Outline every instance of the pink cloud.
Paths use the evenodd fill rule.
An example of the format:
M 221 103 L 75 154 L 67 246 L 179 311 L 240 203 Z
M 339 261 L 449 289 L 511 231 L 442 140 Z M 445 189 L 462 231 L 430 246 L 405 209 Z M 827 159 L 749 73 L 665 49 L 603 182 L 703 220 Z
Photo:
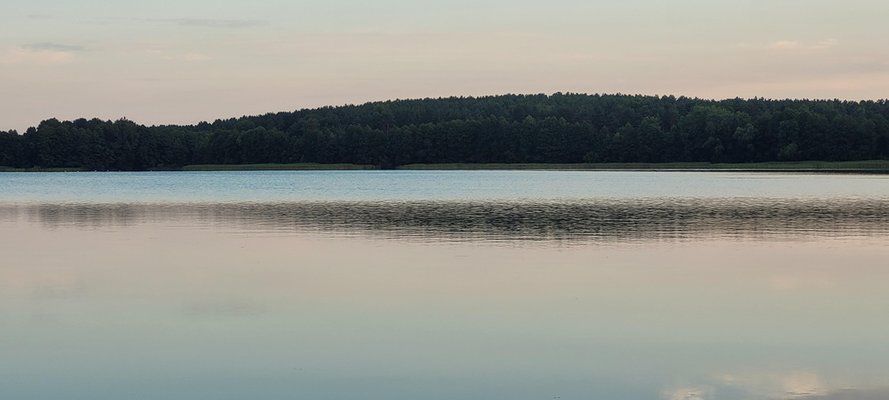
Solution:
M 69 63 L 75 59 L 75 54 L 70 51 L 50 49 L 43 49 L 19 47 L 7 48 L 5 52 L 0 53 L 0 64 L 14 65 L 18 64 L 33 65 L 52 65 Z

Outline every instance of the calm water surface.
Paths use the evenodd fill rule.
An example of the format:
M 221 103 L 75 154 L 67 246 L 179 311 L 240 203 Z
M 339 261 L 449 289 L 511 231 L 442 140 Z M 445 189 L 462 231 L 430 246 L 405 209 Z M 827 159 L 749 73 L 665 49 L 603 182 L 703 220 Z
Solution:
M 824 399 L 889 399 L 889 176 L 664 172 L 420 172 L 338 172 L 94 173 L 1 173 L 0 182 L 0 399 Z

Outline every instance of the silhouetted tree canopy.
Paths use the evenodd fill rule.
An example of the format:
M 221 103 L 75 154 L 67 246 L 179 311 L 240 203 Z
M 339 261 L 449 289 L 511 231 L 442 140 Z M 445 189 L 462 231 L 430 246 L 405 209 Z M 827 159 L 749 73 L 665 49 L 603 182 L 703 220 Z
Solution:
M 752 162 L 812 160 L 829 161 L 889 158 L 889 101 L 875 101 L 734 99 L 718 101 L 668 96 L 558 94 L 550 95 L 515 95 L 388 101 L 338 107 L 328 107 L 221 120 L 184 126 L 143 126 L 127 120 L 109 121 L 79 119 L 74 121 L 47 120 L 23 133 L 0 131 L 0 165 L 25 168 L 73 167 L 94 170 L 139 170 L 197 164 L 288 163 L 301 162 L 371 164 L 387 167 L 413 163 L 570 163 L 593 162 Z

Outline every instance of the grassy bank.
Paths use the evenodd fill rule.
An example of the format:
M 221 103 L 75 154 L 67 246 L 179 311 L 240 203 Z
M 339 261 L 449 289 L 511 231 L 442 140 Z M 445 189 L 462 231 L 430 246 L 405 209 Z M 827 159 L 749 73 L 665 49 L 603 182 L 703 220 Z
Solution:
M 79 168 L 30 168 L 25 169 L 0 166 L 0 172 L 75 172 L 84 171 Z
M 594 163 L 589 164 L 519 163 L 510 164 L 502 163 L 455 163 L 433 164 L 411 164 L 395 167 L 400 170 L 691 170 L 708 171 L 712 170 L 741 171 L 765 171 L 846 172 L 889 172 L 889 160 L 871 160 L 867 161 L 848 161 L 832 162 L 812 161 L 790 162 L 738 163 Z M 264 170 L 365 170 L 380 169 L 372 165 L 298 163 L 296 164 L 252 164 L 230 165 L 191 165 L 180 168 L 185 171 L 241 171 Z
M 183 167 L 179 170 L 186 171 L 251 171 L 268 170 L 272 171 L 277 170 L 362 170 L 379 169 L 375 166 L 370 165 L 348 164 L 329 164 L 307 163 L 294 163 L 292 164 L 211 164 L 189 165 Z
M 581 164 L 463 164 L 459 163 L 449 164 L 412 164 L 398 167 L 407 170 L 683 170 L 706 171 L 789 171 L 812 172 L 858 172 L 889 173 L 889 160 L 871 160 L 869 161 L 852 161 L 830 162 L 813 161 L 793 162 L 735 163 L 607 163 Z
M 637 170 L 660 171 L 736 171 L 769 172 L 835 172 L 858 173 L 889 173 L 889 160 L 823 162 L 819 161 L 747 163 L 612 163 L 577 164 L 525 163 L 521 164 L 469 163 L 429 164 L 411 164 L 396 167 L 400 170 Z M 293 163 L 295 164 L 212 164 L 188 165 L 180 168 L 158 169 L 154 170 L 181 171 L 265 171 L 288 170 L 296 171 L 305 170 L 372 170 L 381 168 L 373 165 L 343 164 Z M 82 170 L 75 168 L 41 168 L 19 169 L 0 166 L 0 172 L 74 172 Z

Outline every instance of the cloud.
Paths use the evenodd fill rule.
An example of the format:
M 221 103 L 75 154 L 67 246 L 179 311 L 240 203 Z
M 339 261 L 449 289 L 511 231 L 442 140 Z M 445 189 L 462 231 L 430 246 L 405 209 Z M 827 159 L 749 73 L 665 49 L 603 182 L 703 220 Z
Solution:
M 181 59 L 185 61 L 196 62 L 207 61 L 213 59 L 210 56 L 202 53 L 194 52 L 190 52 L 180 56 Z
M 794 40 L 781 40 L 772 42 L 765 45 L 765 48 L 773 50 L 823 50 L 835 47 L 839 44 L 839 40 L 832 38 L 828 38 L 812 43 L 807 43 Z
M 151 48 L 143 50 L 144 54 L 150 57 L 163 60 L 183 61 L 190 62 L 199 62 L 208 61 L 214 59 L 210 55 L 200 52 L 195 51 L 183 52 L 172 52 L 154 48 Z
M 801 44 L 797 41 L 785 40 L 780 40 L 767 44 L 766 47 L 770 49 L 796 49 L 800 48 Z
M 831 39 L 833 38 L 829 39 L 822 40 L 810 47 L 813 49 L 826 49 L 831 48 L 837 46 L 840 42 L 836 39 Z
M 67 52 L 78 52 L 86 50 L 82 46 L 61 44 L 49 42 L 39 42 L 41 43 L 28 44 L 20 46 L 24 49 L 34 51 L 44 51 Z
M 154 20 L 156 21 L 168 23 L 186 27 L 199 27 L 208 28 L 231 29 L 236 29 L 249 28 L 267 25 L 269 21 L 261 20 L 237 19 L 207 19 L 185 18 L 176 18 L 174 19 L 166 19 Z
M 75 59 L 75 55 L 73 50 L 65 50 L 44 46 L 22 46 L 8 48 L 0 54 L 0 64 L 11 65 L 17 65 L 21 64 L 28 65 L 53 65 L 69 63 Z

